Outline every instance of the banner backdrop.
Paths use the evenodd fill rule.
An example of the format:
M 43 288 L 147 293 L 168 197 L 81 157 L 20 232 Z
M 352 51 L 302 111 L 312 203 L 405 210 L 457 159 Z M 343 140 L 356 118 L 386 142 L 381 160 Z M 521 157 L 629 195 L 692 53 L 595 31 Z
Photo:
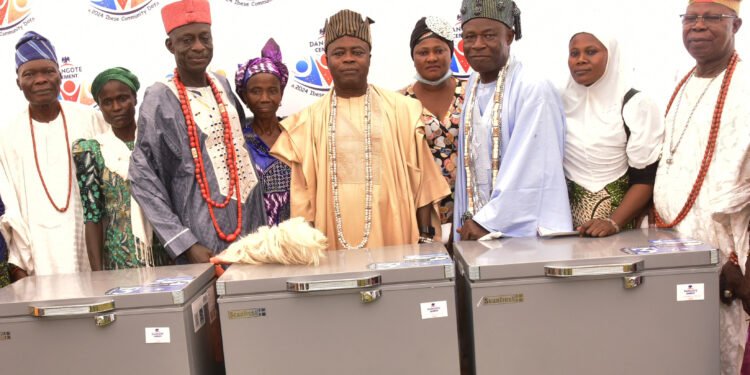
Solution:
M 322 29 L 325 18 L 344 8 L 355 10 L 375 20 L 372 28 L 373 44 L 369 82 L 391 89 L 399 89 L 413 80 L 414 71 L 409 52 L 409 38 L 414 25 L 421 16 L 438 15 L 453 24 L 457 43 L 452 66 L 456 75 L 467 76 L 470 68 L 464 56 L 460 37 L 459 0 L 211 0 L 213 22 L 214 56 L 210 69 L 226 75 L 232 83 L 237 64 L 257 56 L 268 38 L 273 36 L 281 47 L 285 62 L 290 70 L 290 78 L 280 110 L 281 116 L 293 113 L 320 97 L 330 88 L 331 78 L 324 56 Z M 0 0 L 0 50 L 6 51 L 0 61 L 0 82 L 3 88 L 0 109 L 0 122 L 11 118 L 27 104 L 15 81 L 14 45 L 24 32 L 34 30 L 49 38 L 56 47 L 63 79 L 61 99 L 95 105 L 90 93 L 90 83 L 98 72 L 113 66 L 123 66 L 137 74 L 144 88 L 170 74 L 174 68 L 174 59 L 164 46 L 166 36 L 161 19 L 160 9 L 173 0 Z M 627 2 L 608 0 L 516 0 L 522 11 L 522 39 L 512 43 L 511 53 L 521 59 L 525 65 L 561 85 L 567 80 L 567 47 L 570 36 L 583 25 L 593 25 L 617 35 L 633 70 L 633 86 L 650 93 L 660 104 L 666 102 L 676 82 L 694 64 L 682 45 L 679 14 L 684 13 L 687 0 L 634 0 Z M 740 30 L 737 50 L 742 54 L 745 38 Z

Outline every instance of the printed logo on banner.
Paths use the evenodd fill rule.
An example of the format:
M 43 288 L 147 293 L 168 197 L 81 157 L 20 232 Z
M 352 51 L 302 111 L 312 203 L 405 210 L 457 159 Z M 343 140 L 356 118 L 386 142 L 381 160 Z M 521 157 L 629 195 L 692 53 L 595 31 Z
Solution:
M 272 2 L 274 0 L 224 0 L 228 3 L 244 7 L 254 7 L 259 6 L 266 5 Z
M 451 69 L 455 77 L 463 79 L 468 78 L 472 72 L 468 61 L 464 54 L 464 48 L 462 37 L 461 16 L 459 14 L 453 28 L 454 36 L 454 55 L 451 64 Z
M 159 1 L 153 0 L 89 0 L 90 5 L 89 14 L 110 21 L 129 21 L 137 19 L 147 14 L 147 13 L 160 5 Z
M 60 71 L 62 75 L 62 81 L 60 93 L 62 100 L 78 103 L 91 106 L 96 104 L 90 92 L 88 83 L 81 81 L 81 75 L 83 71 L 82 66 L 72 63 L 71 58 L 67 56 L 63 56 L 61 62 Z
M 13 34 L 23 29 L 27 25 L 34 21 L 34 17 L 31 16 L 31 8 L 28 0 L 0 0 L 0 36 L 3 36 Z
M 332 79 L 328 66 L 325 54 L 325 48 L 324 33 L 321 28 L 319 39 L 309 42 L 311 55 L 306 57 L 295 64 L 293 73 L 294 81 L 291 85 L 292 88 L 300 92 L 316 97 L 320 97 L 330 90 Z

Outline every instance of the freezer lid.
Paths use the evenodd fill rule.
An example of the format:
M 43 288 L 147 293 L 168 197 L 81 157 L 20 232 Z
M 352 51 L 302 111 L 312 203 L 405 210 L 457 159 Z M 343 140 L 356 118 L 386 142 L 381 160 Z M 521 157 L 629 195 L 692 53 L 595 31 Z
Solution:
M 217 280 L 217 294 L 222 295 L 239 295 L 286 291 L 301 293 L 330 290 L 368 288 L 379 285 L 452 279 L 455 275 L 453 262 L 442 243 L 394 246 L 372 249 L 329 251 L 318 266 L 287 266 L 274 264 L 260 265 L 234 264 Z
M 626 275 L 644 270 L 685 267 L 697 267 L 717 264 L 719 255 L 718 249 L 672 230 L 648 229 L 626 230 L 616 235 L 602 238 L 572 237 L 541 238 L 537 237 L 515 238 L 506 238 L 490 241 L 462 241 L 454 244 L 456 261 L 462 272 L 468 274 L 470 280 L 488 280 L 533 277 L 560 277 L 606 275 Z
M 176 305 L 180 305 L 194 296 L 208 283 L 214 278 L 214 267 L 209 264 L 184 265 L 92 272 L 27 277 L 0 290 L 0 317 L 33 315 L 41 317 L 81 315 L 124 309 Z

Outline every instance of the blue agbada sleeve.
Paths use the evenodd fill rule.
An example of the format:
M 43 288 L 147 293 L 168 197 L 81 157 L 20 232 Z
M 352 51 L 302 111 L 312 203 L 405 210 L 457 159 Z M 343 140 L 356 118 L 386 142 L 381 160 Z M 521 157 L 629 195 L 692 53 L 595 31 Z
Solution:
M 563 168 L 565 121 L 561 100 L 551 84 L 546 81 L 523 81 L 520 65 L 508 79 L 504 96 L 502 134 L 501 165 L 494 183 L 490 201 L 473 215 L 473 220 L 490 232 L 502 232 L 505 236 L 516 237 L 535 236 L 539 226 L 558 231 L 572 231 L 572 220 Z M 465 167 L 463 157 L 459 157 L 454 216 L 454 227 L 461 227 L 461 217 L 467 208 Z M 459 137 L 459 152 L 464 156 L 464 140 L 462 132 Z M 473 91 L 469 86 L 465 103 L 470 103 L 468 95 Z M 463 114 L 470 110 L 467 105 Z M 491 137 L 486 141 L 491 145 Z

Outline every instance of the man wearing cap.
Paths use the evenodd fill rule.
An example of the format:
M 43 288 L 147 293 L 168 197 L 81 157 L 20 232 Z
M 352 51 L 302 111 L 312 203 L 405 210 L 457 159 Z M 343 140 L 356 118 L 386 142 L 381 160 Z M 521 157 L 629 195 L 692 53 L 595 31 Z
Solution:
M 132 193 L 170 256 L 179 262 L 207 262 L 214 253 L 224 249 L 241 235 L 267 224 L 263 208 L 263 195 L 256 175 L 244 143 L 241 127 L 245 117 L 226 79 L 206 71 L 213 54 L 209 3 L 205 0 L 183 0 L 166 5 L 162 10 L 162 18 L 168 37 L 165 42 L 167 49 L 174 55 L 176 66 L 173 76 L 148 88 L 139 111 L 137 138 L 129 170 Z
M 498 0 L 464 0 L 461 6 L 462 34 L 465 55 L 474 71 L 469 79 L 459 133 L 459 152 L 455 192 L 454 217 L 455 239 L 476 240 L 488 235 L 517 237 L 535 236 L 540 228 L 556 231 L 571 231 L 572 224 L 567 191 L 563 170 L 563 157 L 565 126 L 565 117 L 561 101 L 556 91 L 548 81 L 537 79 L 516 59 L 510 56 L 510 44 L 521 37 L 520 10 L 514 2 Z
M 739 0 L 689 0 L 685 14 L 681 15 L 683 43 L 688 53 L 695 61 L 695 66 L 678 84 L 670 101 L 665 122 L 665 139 L 654 188 L 655 219 L 657 227 L 674 228 L 685 234 L 718 247 L 722 252 L 721 296 L 723 303 L 720 312 L 721 374 L 739 374 L 748 329 L 747 316 L 742 307 L 742 302 L 750 303 L 750 285 L 740 266 L 745 266 L 748 256 L 748 224 L 750 220 L 750 108 L 747 103 L 750 96 L 750 81 L 747 68 L 735 50 L 735 36 L 743 21 L 738 16 L 740 4 Z
M 328 236 L 329 249 L 357 248 L 416 243 L 421 239 L 428 242 L 440 232 L 436 204 L 451 191 L 434 162 L 424 137 L 421 104 L 417 101 L 369 84 L 367 80 L 371 57 L 370 19 L 350 10 L 341 10 L 325 22 L 325 52 L 334 83 L 332 90 L 312 105 L 281 122 L 284 130 L 272 148 L 272 153 L 292 167 L 291 198 L 291 217 L 302 216 Z
M 71 143 L 77 139 L 92 137 L 106 129 L 106 124 L 90 109 L 71 102 L 59 102 L 58 97 L 61 78 L 54 46 L 44 37 L 30 30 L 17 42 L 15 55 L 17 83 L 30 105 L 13 121 L 2 125 L 0 129 L 0 194 L 5 204 L 5 213 L 0 221 L 0 228 L 9 248 L 9 262 L 17 266 L 13 279 L 33 274 L 40 275 L 80 272 L 90 270 L 90 263 L 86 251 L 81 203 L 71 153 Z

